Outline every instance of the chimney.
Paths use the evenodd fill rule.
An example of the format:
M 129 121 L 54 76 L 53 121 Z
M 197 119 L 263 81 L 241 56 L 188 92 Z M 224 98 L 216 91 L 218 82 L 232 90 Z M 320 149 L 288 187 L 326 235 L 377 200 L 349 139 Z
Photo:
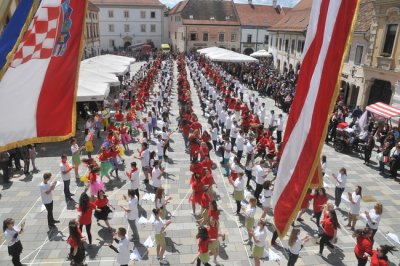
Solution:
M 277 6 L 277 0 L 273 0 L 273 7 L 276 8 Z

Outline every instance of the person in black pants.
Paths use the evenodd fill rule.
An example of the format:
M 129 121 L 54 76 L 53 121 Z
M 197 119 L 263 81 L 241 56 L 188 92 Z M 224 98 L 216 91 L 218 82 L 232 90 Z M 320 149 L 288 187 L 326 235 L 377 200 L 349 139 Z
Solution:
M 365 143 L 364 158 L 364 162 L 365 164 L 369 164 L 372 151 L 375 146 L 375 141 L 373 135 L 370 134 L 368 138 L 366 145 Z
M 9 172 L 10 156 L 8 152 L 6 151 L 2 152 L 0 152 L 0 170 L 2 171 L 3 177 L 3 182 L 5 183 L 9 183 Z
M 22 223 L 20 228 L 19 230 L 14 226 L 15 222 L 13 218 L 8 218 L 3 221 L 3 231 L 5 239 L 6 243 L 7 241 L 8 251 L 9 255 L 12 257 L 12 261 L 13 265 L 17 266 L 21 266 L 24 264 L 21 264 L 20 260 L 20 256 L 22 252 L 23 249 L 19 236 L 24 230 L 24 222 Z
M 57 182 L 55 180 L 54 182 L 50 184 L 51 173 L 45 173 L 43 176 L 43 181 L 40 185 L 40 189 L 42 202 L 44 204 L 47 211 L 47 215 L 48 225 L 50 227 L 54 227 L 55 223 L 59 223 L 59 221 L 55 220 L 53 216 L 53 202 L 52 193 L 54 190 Z
M 323 222 L 323 232 L 319 243 L 320 245 L 319 251 L 319 255 L 322 256 L 322 253 L 325 246 L 326 245 L 333 249 L 335 248 L 331 241 L 336 242 L 336 239 L 337 229 L 341 227 L 337 219 L 336 212 L 332 210 L 328 212 L 328 217 L 325 218 Z

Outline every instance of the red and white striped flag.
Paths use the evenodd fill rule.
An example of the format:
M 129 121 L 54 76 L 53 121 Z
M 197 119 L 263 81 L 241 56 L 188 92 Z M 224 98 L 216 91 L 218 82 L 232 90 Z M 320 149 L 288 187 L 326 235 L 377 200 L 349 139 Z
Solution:
M 79 66 L 84 43 L 84 29 L 86 13 L 87 0 L 42 0 L 33 17 L 32 21 L 27 21 L 27 31 L 21 34 L 21 40 L 10 55 L 4 74 L 1 78 L 0 83 L 0 151 L 27 144 L 33 143 L 63 140 L 75 135 L 76 107 L 75 101 Z
M 358 0 L 314 0 L 309 21 L 302 64 L 294 101 L 291 107 L 283 143 L 283 152 L 274 189 L 273 201 L 275 226 L 280 238 L 284 237 L 291 223 L 295 219 L 303 199 L 310 185 L 320 160 L 320 154 L 324 143 L 329 113 L 333 108 L 338 92 L 337 82 L 346 50 L 350 41 L 351 30 L 354 24 L 356 11 L 358 7 Z

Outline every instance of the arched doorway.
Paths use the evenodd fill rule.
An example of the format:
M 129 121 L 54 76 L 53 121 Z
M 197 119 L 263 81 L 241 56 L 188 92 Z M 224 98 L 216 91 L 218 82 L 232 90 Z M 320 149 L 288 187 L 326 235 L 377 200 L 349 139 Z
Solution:
M 249 55 L 255 52 L 254 51 L 252 48 L 246 48 L 243 52 L 243 54 L 248 55 Z
M 378 102 L 382 102 L 388 104 L 390 104 L 390 102 L 392 95 L 391 83 L 388 81 L 376 79 L 372 85 L 370 89 L 369 97 L 368 101 L 368 105 Z
M 124 50 L 126 50 L 131 46 L 131 42 L 130 41 L 126 41 L 124 44 Z

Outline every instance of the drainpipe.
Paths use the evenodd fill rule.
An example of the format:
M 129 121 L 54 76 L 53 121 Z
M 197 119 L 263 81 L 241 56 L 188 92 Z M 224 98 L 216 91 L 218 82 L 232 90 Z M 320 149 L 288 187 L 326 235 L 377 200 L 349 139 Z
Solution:
M 256 27 L 257 32 L 256 35 L 256 51 L 254 52 L 258 51 L 257 46 L 258 48 L 258 35 L 259 29 L 260 28 Z

